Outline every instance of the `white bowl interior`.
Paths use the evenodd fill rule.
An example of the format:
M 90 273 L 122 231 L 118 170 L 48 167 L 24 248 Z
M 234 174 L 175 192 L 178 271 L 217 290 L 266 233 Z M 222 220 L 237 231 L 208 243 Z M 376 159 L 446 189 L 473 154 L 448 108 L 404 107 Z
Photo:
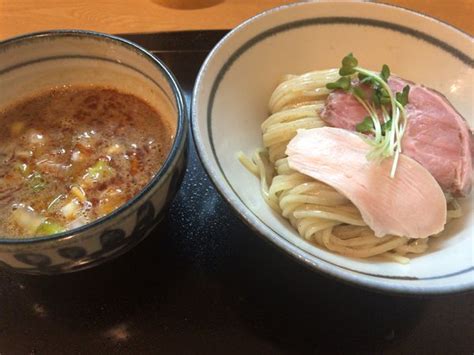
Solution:
M 450 27 L 426 17 L 397 8 L 365 3 L 305 3 L 267 12 L 233 31 L 211 54 L 201 72 L 195 92 L 193 108 L 194 131 L 199 151 L 212 178 L 229 201 L 245 219 L 277 244 L 319 269 L 346 280 L 388 290 L 407 292 L 446 292 L 474 287 L 473 248 L 474 218 L 473 209 L 474 193 L 462 201 L 464 217 L 449 224 L 442 237 L 432 240 L 428 253 L 416 257 L 407 265 L 377 260 L 363 260 L 344 257 L 319 248 L 303 240 L 285 219 L 271 209 L 261 197 L 258 179 L 248 172 L 236 158 L 236 152 L 241 150 L 249 155 L 262 144 L 260 124 L 268 117 L 268 100 L 283 74 L 298 74 L 313 70 L 339 67 L 340 59 L 352 51 L 362 66 L 377 70 L 385 63 L 389 65 L 393 73 L 435 89 L 444 94 L 474 128 L 472 104 L 473 100 L 472 59 L 465 53 L 472 53 L 472 39 Z

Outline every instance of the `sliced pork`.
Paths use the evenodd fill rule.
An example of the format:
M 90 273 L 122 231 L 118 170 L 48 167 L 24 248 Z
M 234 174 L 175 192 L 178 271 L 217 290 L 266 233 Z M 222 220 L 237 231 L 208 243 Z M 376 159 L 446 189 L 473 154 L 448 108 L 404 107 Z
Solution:
M 407 156 L 400 157 L 395 178 L 390 178 L 392 159 L 386 159 L 379 164 L 367 160 L 366 156 L 370 149 L 369 145 L 356 134 L 343 129 L 328 127 L 305 130 L 299 130 L 297 134 L 290 142 L 286 151 L 290 168 L 314 178 L 331 186 L 349 199 L 359 210 L 363 219 L 378 237 L 389 235 L 405 236 L 411 238 L 425 238 L 443 231 L 446 219 L 446 200 L 440 186 L 429 172 L 421 165 Z
M 434 177 L 445 191 L 450 192 L 457 196 L 464 196 L 470 193 L 473 178 L 472 151 L 474 143 L 472 133 L 463 117 L 456 111 L 443 95 L 426 87 L 412 83 L 396 77 L 390 77 L 389 84 L 393 91 L 400 92 L 405 85 L 410 85 L 409 102 L 406 108 L 408 123 L 402 144 L 403 153 L 414 159 L 425 167 Z M 367 116 L 367 112 L 352 95 L 341 90 L 336 90 L 329 95 L 324 108 L 321 113 L 322 119 L 330 126 L 351 130 Z

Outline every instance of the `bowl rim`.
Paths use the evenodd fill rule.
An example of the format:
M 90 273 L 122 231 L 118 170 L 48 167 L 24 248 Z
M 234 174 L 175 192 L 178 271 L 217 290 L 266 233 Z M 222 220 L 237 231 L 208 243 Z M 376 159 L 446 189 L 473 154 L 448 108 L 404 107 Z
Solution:
M 402 279 L 396 284 L 388 277 L 384 279 L 378 279 L 376 275 L 350 270 L 317 257 L 291 243 L 262 223 L 248 208 L 233 196 L 228 194 L 228 190 L 232 191 L 231 187 L 226 185 L 221 176 L 216 174 L 212 161 L 212 155 L 207 153 L 207 149 L 199 126 L 197 115 L 197 102 L 203 78 L 211 61 L 224 44 L 236 34 L 261 18 L 286 9 L 301 6 L 320 6 L 318 2 L 299 2 L 291 4 L 287 4 L 267 10 L 256 15 L 241 23 L 221 39 L 206 58 L 198 74 L 193 92 L 191 107 L 191 127 L 193 139 L 198 156 L 217 191 L 227 202 L 238 217 L 252 229 L 258 235 L 268 242 L 310 269 L 326 277 L 333 277 L 345 283 L 359 287 L 390 294 L 407 295 L 428 295 L 433 296 L 447 294 L 468 292 L 474 289 L 474 281 L 460 284 L 437 285 L 423 284 L 411 285 L 403 283 L 410 280 L 410 278 Z M 457 34 L 472 40 L 472 36 L 461 30 L 445 22 L 424 14 L 398 6 L 363 1 L 352 3 L 359 5 L 364 3 L 369 6 L 390 8 L 402 12 L 407 12 L 412 15 L 419 16 L 437 23 L 441 26 L 455 31 Z M 225 57 L 229 57 L 236 51 L 235 49 Z M 474 266 L 467 271 L 472 272 Z
M 171 88 L 177 109 L 177 123 L 175 135 L 173 139 L 171 147 L 164 162 L 144 187 L 132 198 L 112 212 L 89 223 L 63 232 L 45 236 L 31 237 L 26 238 L 22 237 L 11 237 L 7 238 L 0 236 L 0 245 L 28 245 L 45 242 L 64 240 L 77 237 L 104 224 L 111 221 L 119 216 L 126 217 L 132 213 L 131 209 L 136 205 L 162 182 L 162 178 L 166 175 L 172 166 L 176 164 L 178 159 L 187 139 L 188 123 L 187 112 L 183 93 L 178 81 L 170 69 L 165 65 L 163 61 L 138 44 L 123 38 L 113 35 L 95 31 L 70 29 L 53 30 L 27 33 L 0 41 L 0 50 L 5 46 L 21 44 L 25 41 L 33 40 L 33 41 L 46 38 L 90 38 L 116 44 L 135 52 L 145 58 L 159 70 Z M 123 213 L 130 210 L 128 214 Z

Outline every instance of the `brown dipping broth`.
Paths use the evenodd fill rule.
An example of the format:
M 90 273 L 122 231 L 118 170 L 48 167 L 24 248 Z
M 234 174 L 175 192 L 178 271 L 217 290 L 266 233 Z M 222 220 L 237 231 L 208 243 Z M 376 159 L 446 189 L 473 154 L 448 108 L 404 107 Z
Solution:
M 84 225 L 111 212 L 132 198 L 151 180 L 163 163 L 171 147 L 172 139 L 171 129 L 161 114 L 143 100 L 133 95 L 102 87 L 81 87 L 73 86 L 48 91 L 9 106 L 0 111 L 0 174 L 0 237 L 26 237 L 52 234 Z

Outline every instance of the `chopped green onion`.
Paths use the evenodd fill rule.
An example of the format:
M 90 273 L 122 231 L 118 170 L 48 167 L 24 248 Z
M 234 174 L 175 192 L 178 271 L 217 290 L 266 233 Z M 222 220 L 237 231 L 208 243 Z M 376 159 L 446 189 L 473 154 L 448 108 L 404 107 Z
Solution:
M 87 169 L 87 172 L 85 178 L 96 181 L 98 180 L 102 180 L 104 179 L 115 175 L 115 171 L 107 162 L 103 160 L 99 160 L 91 167 Z
M 64 231 L 64 229 L 60 224 L 46 220 L 41 223 L 37 229 L 35 234 L 38 235 L 49 235 L 59 233 L 63 231 Z
M 44 190 L 46 187 L 47 183 L 46 181 L 41 174 L 37 172 L 34 172 L 28 176 L 29 184 L 29 185 L 33 192 L 38 192 Z
M 26 177 L 29 175 L 30 171 L 30 170 L 27 164 L 23 163 L 19 163 L 15 165 L 15 169 L 23 176 Z

